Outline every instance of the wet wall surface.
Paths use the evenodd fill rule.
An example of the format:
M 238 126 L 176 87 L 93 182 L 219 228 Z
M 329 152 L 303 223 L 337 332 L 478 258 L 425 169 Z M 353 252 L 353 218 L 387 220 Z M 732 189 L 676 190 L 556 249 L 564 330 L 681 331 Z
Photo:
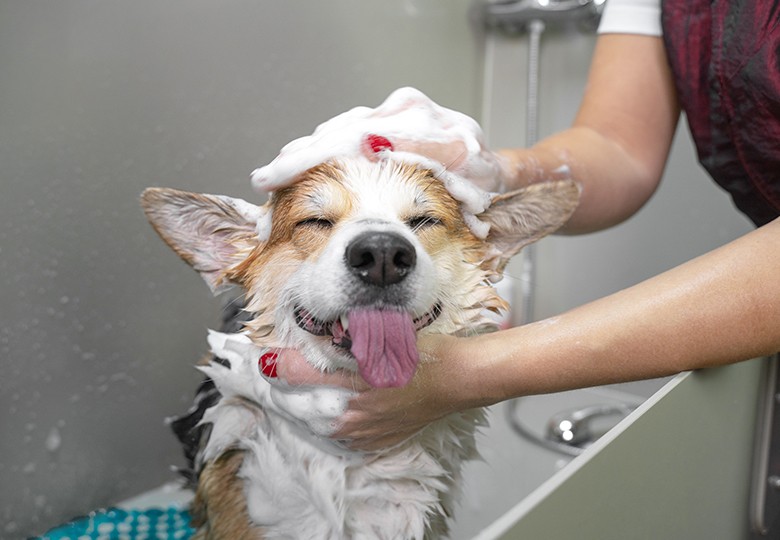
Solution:
M 191 367 L 205 350 L 205 331 L 218 323 L 220 302 L 212 298 L 203 282 L 162 243 L 146 223 L 137 201 L 145 186 L 162 186 L 262 200 L 249 189 L 248 174 L 293 138 L 310 133 L 317 123 L 356 105 L 377 105 L 396 87 L 414 85 L 444 105 L 476 114 L 480 50 L 467 22 L 468 1 L 334 1 L 104 1 L 0 2 L 0 327 L 0 538 L 37 534 L 63 520 L 124 499 L 175 478 L 169 467 L 184 462 L 164 419 L 187 409 L 200 375 Z

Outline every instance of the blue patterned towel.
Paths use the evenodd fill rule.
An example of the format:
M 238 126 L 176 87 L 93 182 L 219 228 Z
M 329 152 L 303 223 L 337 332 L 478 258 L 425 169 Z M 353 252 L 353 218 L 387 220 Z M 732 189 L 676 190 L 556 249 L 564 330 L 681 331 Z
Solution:
M 115 508 L 93 512 L 91 514 L 55 528 L 36 539 L 38 540 L 187 540 L 196 532 L 190 525 L 190 517 L 187 511 L 173 506 L 165 509 L 127 510 Z

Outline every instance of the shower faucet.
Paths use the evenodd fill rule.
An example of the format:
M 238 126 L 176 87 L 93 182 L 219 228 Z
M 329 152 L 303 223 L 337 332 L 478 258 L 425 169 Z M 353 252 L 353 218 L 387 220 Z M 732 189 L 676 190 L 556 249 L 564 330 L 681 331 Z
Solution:
M 562 444 L 578 447 L 582 447 L 594 442 L 610 428 L 635 409 L 634 405 L 623 404 L 608 405 L 595 405 L 561 412 L 553 416 L 548 422 L 546 435 L 546 439 Z M 598 428 L 594 426 L 596 420 L 612 419 Z

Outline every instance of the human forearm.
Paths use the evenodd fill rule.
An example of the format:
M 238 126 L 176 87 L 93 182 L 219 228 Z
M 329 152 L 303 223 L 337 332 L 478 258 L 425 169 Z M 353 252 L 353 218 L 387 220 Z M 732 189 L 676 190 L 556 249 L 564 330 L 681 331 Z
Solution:
M 464 401 L 490 396 L 492 402 L 518 396 L 668 375 L 687 370 L 716 366 L 780 351 L 780 281 L 776 276 L 780 263 L 780 222 L 776 221 L 721 248 L 635 286 L 544 321 L 462 342 L 454 350 L 463 367 L 464 384 L 468 389 L 463 396 Z
M 340 418 L 336 438 L 349 439 L 354 447 L 372 450 L 398 443 L 444 415 L 523 396 L 654 377 L 735 362 L 780 350 L 780 280 L 777 276 L 780 259 L 780 219 L 721 248 L 635 286 L 547 320 L 478 337 L 462 338 L 438 335 L 425 336 L 418 341 L 422 361 L 411 384 L 399 389 L 374 389 L 363 391 L 350 402 L 349 410 Z
M 509 187 L 518 187 L 523 184 L 570 177 L 575 179 L 582 188 L 579 206 L 568 222 L 559 232 L 570 234 L 580 234 L 605 229 L 620 223 L 638 211 L 654 192 L 659 180 L 654 174 L 646 170 L 621 147 L 611 140 L 586 126 L 578 126 L 548 137 L 532 148 L 505 150 L 498 152 L 514 164 L 516 184 Z
M 582 185 L 583 190 L 580 205 L 563 232 L 578 233 L 602 229 L 620 222 L 636 212 L 653 193 L 661 178 L 679 115 L 679 109 L 672 79 L 666 60 L 662 42 L 659 38 L 625 35 L 603 35 L 598 40 L 585 94 L 572 127 L 542 140 L 531 148 L 510 149 L 498 152 L 507 159 L 508 178 L 507 183 L 510 189 L 529 183 L 553 178 L 568 174 Z

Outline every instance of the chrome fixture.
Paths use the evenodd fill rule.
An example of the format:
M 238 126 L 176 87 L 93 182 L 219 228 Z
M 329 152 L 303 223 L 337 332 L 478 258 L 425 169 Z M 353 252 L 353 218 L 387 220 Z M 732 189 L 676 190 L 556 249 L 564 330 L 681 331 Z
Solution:
M 593 443 L 608 430 L 630 413 L 635 407 L 623 404 L 615 405 L 596 405 L 560 412 L 549 419 L 547 429 L 546 438 L 560 443 L 582 448 Z M 598 420 L 608 419 L 598 425 Z
M 753 531 L 761 537 L 775 538 L 777 534 L 777 519 L 780 514 L 780 365 L 780 356 L 776 355 L 765 360 L 765 371 L 766 375 L 763 379 L 763 387 L 760 394 L 762 401 L 760 405 L 758 418 L 750 502 L 750 518 Z
M 632 412 L 637 406 L 624 403 L 591 405 L 567 410 L 556 413 L 548 420 L 545 434 L 538 433 L 529 428 L 520 418 L 518 412 L 519 404 L 526 398 L 521 398 L 508 402 L 507 417 L 510 425 L 519 435 L 539 446 L 573 457 L 578 455 Z
M 598 23 L 606 0 L 521 0 L 511 1 L 500 0 L 485 3 L 484 16 L 487 25 L 509 31 L 523 31 L 531 21 L 539 21 L 549 24 L 579 23 L 590 29 L 595 29 Z
M 538 141 L 538 112 L 539 64 L 542 33 L 549 27 L 562 26 L 573 23 L 588 31 L 595 31 L 599 21 L 606 0 L 485 0 L 482 5 L 482 17 L 487 28 L 498 29 L 513 33 L 524 33 L 528 35 L 528 54 L 525 146 L 530 147 Z M 520 316 L 516 322 L 524 324 L 534 320 L 535 297 L 534 293 L 536 258 L 536 246 L 532 244 L 524 249 L 521 255 L 521 304 Z

